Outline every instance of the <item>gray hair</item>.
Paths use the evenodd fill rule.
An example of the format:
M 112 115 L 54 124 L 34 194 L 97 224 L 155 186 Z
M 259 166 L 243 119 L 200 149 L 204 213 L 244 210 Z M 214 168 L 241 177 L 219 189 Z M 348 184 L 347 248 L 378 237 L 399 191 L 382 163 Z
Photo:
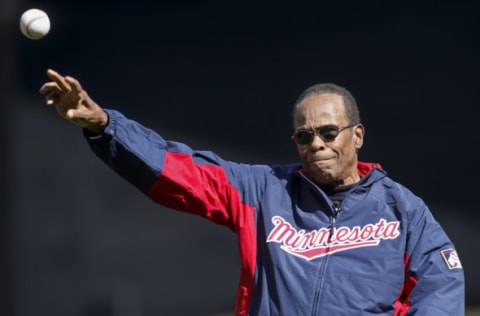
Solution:
M 326 94 L 334 94 L 339 95 L 342 99 L 344 104 L 345 110 L 345 114 L 348 124 L 356 124 L 360 123 L 360 116 L 359 111 L 356 100 L 350 92 L 345 88 L 332 83 L 320 83 L 311 86 L 302 92 L 296 101 L 294 107 L 293 116 L 295 116 L 298 106 L 303 100 L 311 95 Z

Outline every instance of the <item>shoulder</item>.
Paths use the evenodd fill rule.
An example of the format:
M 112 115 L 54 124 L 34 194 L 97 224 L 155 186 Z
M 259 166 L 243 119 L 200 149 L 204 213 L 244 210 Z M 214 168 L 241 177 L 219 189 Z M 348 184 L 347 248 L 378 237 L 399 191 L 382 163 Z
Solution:
M 302 171 L 302 165 L 299 163 L 291 163 L 293 164 L 281 165 L 271 165 L 269 166 L 271 175 L 277 178 L 282 179 L 290 179 Z
M 383 170 L 375 169 L 367 176 L 371 178 L 367 183 L 370 182 L 375 193 L 379 195 L 387 203 L 391 205 L 406 206 L 410 209 L 414 207 L 422 206 L 424 205 L 424 201 L 410 189 L 404 185 L 394 180 Z

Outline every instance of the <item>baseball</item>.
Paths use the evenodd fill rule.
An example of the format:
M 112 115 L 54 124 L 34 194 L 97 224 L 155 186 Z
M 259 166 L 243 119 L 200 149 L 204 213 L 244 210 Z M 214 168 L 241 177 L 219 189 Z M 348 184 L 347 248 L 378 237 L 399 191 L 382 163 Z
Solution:
M 40 39 L 47 35 L 50 29 L 50 20 L 47 14 L 43 11 L 39 9 L 29 9 L 23 13 L 20 19 L 20 27 L 21 31 L 27 38 L 35 40 Z

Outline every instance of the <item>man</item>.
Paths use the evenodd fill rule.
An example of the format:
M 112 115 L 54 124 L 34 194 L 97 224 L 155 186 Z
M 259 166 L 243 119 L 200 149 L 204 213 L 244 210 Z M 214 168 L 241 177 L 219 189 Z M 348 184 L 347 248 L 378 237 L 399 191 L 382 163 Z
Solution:
M 237 315 L 464 315 L 464 274 L 454 246 L 422 200 L 401 185 L 391 180 L 378 164 L 358 162 L 357 155 L 363 143 L 365 130 L 361 123 L 356 101 L 346 89 L 333 84 L 321 84 L 310 87 L 299 98 L 294 107 L 294 136 L 302 163 L 284 166 L 248 165 L 226 161 L 211 152 L 195 151 L 184 144 L 164 140 L 161 136 L 115 111 L 103 109 L 90 98 L 76 79 L 62 76 L 49 69 L 47 74 L 51 81 L 43 85 L 39 92 L 46 95 L 47 104 L 54 105 L 61 116 L 84 129 L 84 134 L 93 151 L 115 171 L 155 201 L 172 209 L 196 214 L 229 228 L 237 234 L 241 261 L 241 272 L 235 311 Z

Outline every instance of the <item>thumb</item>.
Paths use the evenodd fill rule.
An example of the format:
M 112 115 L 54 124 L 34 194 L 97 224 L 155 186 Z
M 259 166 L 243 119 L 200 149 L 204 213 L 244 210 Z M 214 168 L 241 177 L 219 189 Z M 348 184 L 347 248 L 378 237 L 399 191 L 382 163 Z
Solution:
M 67 119 L 72 120 L 76 118 L 78 118 L 78 114 L 76 110 L 74 109 L 69 109 L 66 113 L 66 115 Z
M 71 122 L 78 126 L 82 127 L 86 127 L 88 124 L 88 119 L 84 112 L 80 109 L 70 109 L 64 114 L 66 115 L 66 119 Z

